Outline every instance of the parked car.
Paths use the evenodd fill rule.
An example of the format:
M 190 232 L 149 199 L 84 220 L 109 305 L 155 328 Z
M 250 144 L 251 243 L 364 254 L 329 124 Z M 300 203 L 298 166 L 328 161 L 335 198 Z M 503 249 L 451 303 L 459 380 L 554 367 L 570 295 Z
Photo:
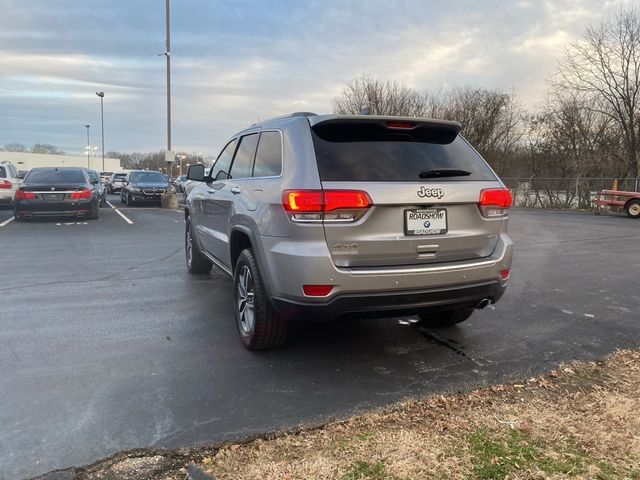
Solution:
M 101 171 L 99 174 L 101 183 L 106 186 L 108 184 L 109 180 L 113 174 L 113 172 L 111 172 Z
M 161 201 L 161 195 L 170 190 L 170 185 L 168 180 L 165 175 L 157 171 L 135 170 L 129 172 L 125 177 L 121 191 L 121 202 L 127 205 L 135 203 L 156 203 L 159 205 Z
M 110 178 L 107 184 L 107 192 L 110 194 L 118 193 L 121 189 L 125 178 L 128 173 L 120 172 L 118 173 L 113 173 Z
M 106 205 L 106 197 L 107 193 L 106 191 L 106 187 L 101 181 L 100 176 L 97 171 L 88 169 L 84 169 L 88 175 L 90 179 L 94 189 L 96 189 L 99 199 L 100 199 L 99 204 L 101 207 Z
M 66 167 L 66 168 L 45 167 L 32 169 L 16 192 L 14 210 L 15 220 L 20 221 L 35 217 L 59 217 L 66 216 L 98 219 L 99 213 L 99 197 L 93 183 L 87 173 L 81 168 Z
M 281 345 L 285 340 L 288 322 L 298 320 L 333 319 L 343 315 L 378 316 L 418 315 L 424 323 L 434 326 L 451 326 L 467 320 L 475 310 L 497 302 L 504 294 L 510 274 L 512 242 L 506 233 L 511 194 L 488 165 L 460 134 L 460 123 L 440 120 L 375 116 L 325 116 L 303 113 L 261 122 L 231 137 L 206 177 L 202 165 L 190 166 L 187 178 L 196 185 L 187 200 L 185 246 L 187 269 L 193 274 L 209 272 L 213 264 L 233 280 L 233 306 L 239 335 L 247 349 L 258 350 Z
M 181 175 L 177 177 L 176 177 L 173 183 L 173 185 L 176 190 L 176 192 L 181 193 L 183 192 L 182 185 L 182 183 L 186 181 L 186 175 Z
M 12 163 L 7 161 L 0 162 L 0 204 L 9 205 L 13 205 L 15 193 L 19 186 L 21 185 L 22 181 L 21 175 Z

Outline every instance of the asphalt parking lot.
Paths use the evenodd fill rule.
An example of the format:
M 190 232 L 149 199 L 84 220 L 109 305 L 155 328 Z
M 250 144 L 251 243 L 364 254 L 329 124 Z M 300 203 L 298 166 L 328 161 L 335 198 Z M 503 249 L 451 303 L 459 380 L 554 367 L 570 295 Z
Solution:
M 44 221 L 16 224 L 8 210 L 0 210 L 0 267 L 0 478 L 24 478 L 67 466 L 86 464 L 120 450 L 150 446 L 176 447 L 236 438 L 306 422 L 316 422 L 418 395 L 457 390 L 529 376 L 566 360 L 599 358 L 617 348 L 638 346 L 640 342 L 640 294 L 637 288 L 640 259 L 640 222 L 620 216 L 546 211 L 513 210 L 509 229 L 517 246 L 509 289 L 496 308 L 479 311 L 461 327 L 437 331 L 401 326 L 396 319 L 355 321 L 328 325 L 296 326 L 286 347 L 256 354 L 245 350 L 238 339 L 230 306 L 230 280 L 216 272 L 206 277 L 190 277 L 183 264 L 183 213 L 150 207 L 123 208 L 102 208 L 99 221 Z M 114 195 L 111 204 L 122 207 Z

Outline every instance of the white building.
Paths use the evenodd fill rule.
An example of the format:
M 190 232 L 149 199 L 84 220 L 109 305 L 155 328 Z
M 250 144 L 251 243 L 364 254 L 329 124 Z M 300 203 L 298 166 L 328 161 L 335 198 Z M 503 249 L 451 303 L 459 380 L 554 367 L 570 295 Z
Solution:
M 0 162 L 5 161 L 9 161 L 19 170 L 29 170 L 35 167 L 87 167 L 97 171 L 104 171 L 114 172 L 123 171 L 120 163 L 120 159 L 112 158 L 104 158 L 104 170 L 102 167 L 102 156 L 90 156 L 88 160 L 87 156 L 69 155 L 40 154 L 23 152 L 6 152 L 0 151 Z

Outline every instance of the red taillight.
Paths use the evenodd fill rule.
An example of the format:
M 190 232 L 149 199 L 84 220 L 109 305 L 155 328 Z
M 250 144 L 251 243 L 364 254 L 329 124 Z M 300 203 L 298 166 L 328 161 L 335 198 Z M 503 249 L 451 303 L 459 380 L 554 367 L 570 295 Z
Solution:
M 415 125 L 415 124 L 411 122 L 399 121 L 387 121 L 386 124 L 388 128 L 401 129 L 410 129 L 416 126 Z
M 303 285 L 303 291 L 306 296 L 321 297 L 328 296 L 334 287 L 331 285 Z
M 324 211 L 331 211 L 341 209 L 354 209 L 369 208 L 372 204 L 371 199 L 367 193 L 363 191 L 349 190 L 324 190 Z
M 298 222 L 319 222 L 323 220 L 331 222 L 351 222 L 361 217 L 364 213 L 373 203 L 367 192 L 356 190 L 288 190 L 283 193 L 283 205 L 286 211 L 290 212 L 292 220 Z
M 512 195 L 509 189 L 483 189 L 480 194 L 479 205 L 482 212 L 485 217 L 496 217 L 505 216 L 512 203 Z
M 10 181 L 6 180 L 0 180 L 0 189 L 10 189 L 12 188 L 12 184 Z
M 322 211 L 322 191 L 315 190 L 293 191 L 290 190 L 283 193 L 283 203 L 285 210 L 293 212 L 318 212 Z
M 506 280 L 509 279 L 510 273 L 510 269 L 504 269 L 499 272 L 502 280 Z
M 89 189 L 83 189 L 83 190 L 72 192 L 70 196 L 70 199 L 74 200 L 79 199 L 91 199 L 92 195 L 92 191 Z
M 16 201 L 23 200 L 31 200 L 36 199 L 36 194 L 32 192 L 26 192 L 20 189 L 16 191 L 15 195 L 15 199 Z

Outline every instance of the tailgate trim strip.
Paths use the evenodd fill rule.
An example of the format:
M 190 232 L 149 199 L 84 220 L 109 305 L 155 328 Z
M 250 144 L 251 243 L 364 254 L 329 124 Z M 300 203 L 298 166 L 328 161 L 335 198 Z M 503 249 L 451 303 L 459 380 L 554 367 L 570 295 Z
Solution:
M 496 266 L 495 260 L 485 260 L 469 262 L 441 265 L 416 266 L 394 267 L 353 267 L 344 269 L 349 273 L 353 275 L 389 275 L 408 274 L 431 273 L 450 271 L 463 270 L 471 268 L 478 268 Z

